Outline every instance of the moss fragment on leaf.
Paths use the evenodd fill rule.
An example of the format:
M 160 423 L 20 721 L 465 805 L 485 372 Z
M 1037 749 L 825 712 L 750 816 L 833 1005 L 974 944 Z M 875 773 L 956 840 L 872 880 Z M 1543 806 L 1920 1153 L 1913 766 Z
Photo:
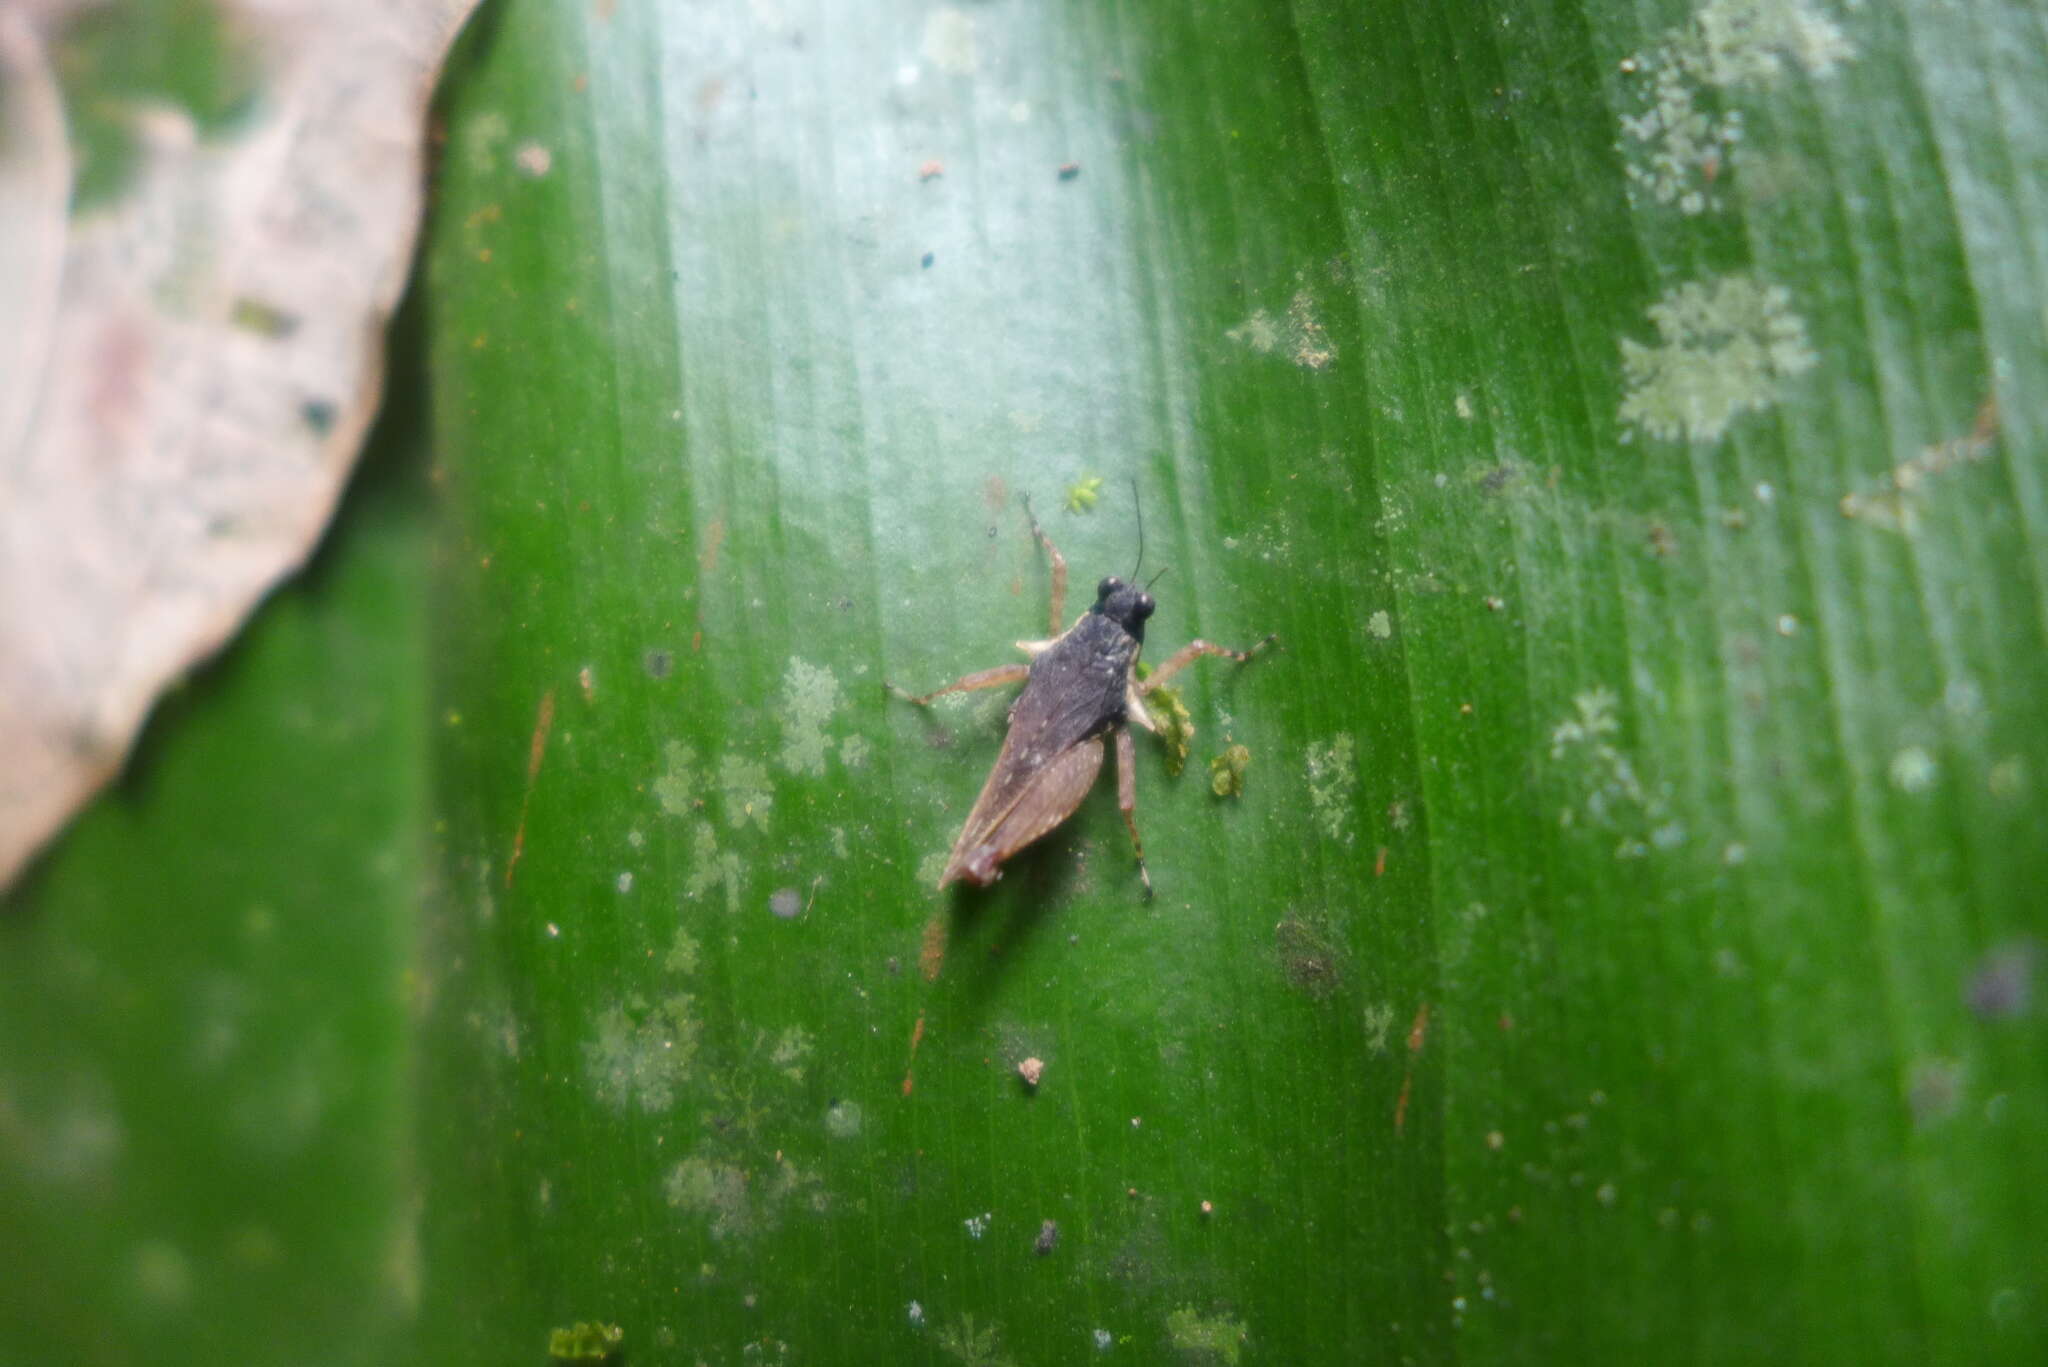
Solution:
M 623 1342 L 623 1328 L 615 1324 L 579 1322 L 572 1327 L 552 1329 L 549 1338 L 549 1353 L 552 1360 L 572 1362 L 603 1362 L 617 1352 Z
M 1190 713 L 1176 690 L 1160 687 L 1145 696 L 1146 709 L 1151 715 L 1157 727 L 1157 732 L 1166 749 L 1166 764 L 1169 775 L 1178 776 L 1184 771 L 1195 729 Z M 1141 680 L 1149 675 L 1149 669 L 1141 664 L 1137 672 Z
M 1244 777 L 1251 758 L 1248 748 L 1241 744 L 1233 744 L 1210 761 L 1212 792 L 1218 797 L 1235 797 L 1241 795 L 1244 785 Z
M 1166 1324 L 1171 1342 L 1181 1353 L 1196 1361 L 1219 1362 L 1233 1366 L 1239 1362 L 1242 1346 L 1249 1334 L 1243 1323 L 1221 1315 L 1203 1317 L 1192 1306 L 1182 1306 L 1167 1315 Z

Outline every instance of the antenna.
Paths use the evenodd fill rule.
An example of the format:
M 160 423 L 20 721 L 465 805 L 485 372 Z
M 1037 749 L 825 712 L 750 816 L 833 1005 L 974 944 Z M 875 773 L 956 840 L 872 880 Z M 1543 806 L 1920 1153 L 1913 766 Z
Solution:
M 1138 554 L 1130 582 L 1135 582 L 1143 561 L 1144 547 L 1144 533 L 1142 513 L 1142 504 L 1139 494 L 1138 483 L 1134 475 L 1130 480 L 1133 491 L 1138 537 Z

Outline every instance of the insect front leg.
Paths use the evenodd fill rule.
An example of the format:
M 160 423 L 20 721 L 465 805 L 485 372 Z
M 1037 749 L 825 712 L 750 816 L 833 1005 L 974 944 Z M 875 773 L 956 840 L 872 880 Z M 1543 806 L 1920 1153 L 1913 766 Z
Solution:
M 1246 651 L 1234 650 L 1200 639 L 1191 642 L 1172 655 L 1136 687 L 1140 696 L 1148 694 L 1195 660 L 1205 656 L 1223 656 L 1241 663 L 1248 662 L 1278 637 L 1277 633 L 1266 636 Z
M 885 679 L 883 685 L 885 690 L 918 706 L 927 706 L 936 698 L 952 693 L 990 688 L 1025 681 L 1029 675 L 1029 666 L 1025 664 L 1010 664 L 973 673 L 924 695 L 914 695 Z
M 1135 748 L 1131 733 L 1127 727 L 1119 727 L 1117 731 L 1118 800 L 1119 805 L 1131 837 L 1147 901 L 1153 897 L 1153 887 L 1146 864 L 1142 843 L 1135 821 L 1136 792 L 1135 787 Z
M 1032 533 L 1043 547 L 1049 557 L 1051 569 L 1050 634 L 1056 638 L 1062 633 L 1067 579 L 1067 563 L 1038 522 L 1027 498 L 1021 499 Z

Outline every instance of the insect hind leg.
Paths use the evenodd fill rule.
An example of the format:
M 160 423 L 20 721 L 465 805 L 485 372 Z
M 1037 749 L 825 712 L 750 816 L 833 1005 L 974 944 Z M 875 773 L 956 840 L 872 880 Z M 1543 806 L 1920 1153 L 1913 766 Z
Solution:
M 1029 676 L 1029 666 L 1024 664 L 1009 664 L 969 674 L 927 694 L 915 695 L 887 680 L 882 681 L 886 691 L 916 705 L 927 706 L 937 698 L 951 693 L 991 688 L 1024 681 Z

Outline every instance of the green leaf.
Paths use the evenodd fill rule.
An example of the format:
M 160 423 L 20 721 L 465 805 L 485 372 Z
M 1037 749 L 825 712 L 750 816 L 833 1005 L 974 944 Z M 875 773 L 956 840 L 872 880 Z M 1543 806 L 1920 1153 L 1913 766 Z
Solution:
M 2047 63 L 2032 8 L 1719 0 L 1699 6 L 1081 5 L 558 5 L 512 0 L 486 12 L 447 88 L 447 148 L 423 281 L 438 518 L 429 607 L 428 894 L 417 952 L 418 1361 L 519 1360 L 595 1307 L 652 1358 L 733 1362 L 1590 1360 L 2039 1361 L 2048 1351 L 2042 897 L 2048 869 Z M 1133 570 L 1139 490 L 1159 599 L 1146 650 L 1280 635 L 1284 648 L 1242 669 L 1209 660 L 1178 679 L 1193 725 L 1258 757 L 1260 780 L 1220 803 L 1140 736 L 1137 820 L 1160 895 L 1144 903 L 1110 779 L 987 892 L 935 893 L 936 871 L 1001 742 L 1006 697 L 972 692 L 923 713 L 884 695 L 993 665 L 1045 629 L 1046 566 L 1020 515 L 1099 475 L 1104 497 L 1049 528 L 1081 586 Z M 60 868 L 33 895 L 61 906 L 82 874 Z
M 700 1354 L 760 1341 L 887 1361 L 996 1334 L 1018 1361 L 1072 1360 L 1099 1330 L 1144 1352 L 1312 1361 L 1350 1355 L 1821 1356 L 1855 1362 L 2039 1350 L 2048 1286 L 2034 1226 L 2040 1019 L 1972 1010 L 1971 973 L 2041 931 L 2044 500 L 2038 123 L 2040 48 L 1996 41 L 2025 11 L 1985 5 L 1974 27 L 1896 11 L 1751 0 L 1650 22 L 1622 10 L 1245 3 L 1185 7 L 869 7 L 854 24 L 824 10 L 503 8 L 448 104 L 451 146 L 491 119 L 549 149 L 549 174 L 452 155 L 431 256 L 440 439 L 454 514 L 440 607 L 444 864 L 441 955 L 466 967 L 440 998 L 428 1073 L 451 1106 L 429 1147 L 431 1260 L 448 1274 L 428 1323 L 522 1327 L 599 1296 Z M 1280 632 L 1284 654 L 1187 676 L 1193 725 L 1242 741 L 1272 777 L 1219 805 L 1141 752 L 1138 815 L 1161 896 L 1143 905 L 1107 784 L 989 895 L 934 899 L 931 876 L 999 743 L 1003 699 L 970 693 L 928 718 L 885 699 L 880 680 L 932 688 L 1041 631 L 1045 571 L 1014 504 L 1098 476 L 1145 499 L 1148 564 L 1168 565 L 1152 649 Z M 1131 565 L 1137 510 L 1115 495 L 1052 530 L 1081 584 Z M 519 1022 L 518 1058 L 452 1028 L 469 1013 Z M 1843 516 L 1845 496 L 1910 501 L 1914 525 Z M 468 1161 L 477 1133 L 509 1136 L 495 1163 Z M 1064 1233 L 1042 1262 L 1031 1235 L 1049 1217 Z

